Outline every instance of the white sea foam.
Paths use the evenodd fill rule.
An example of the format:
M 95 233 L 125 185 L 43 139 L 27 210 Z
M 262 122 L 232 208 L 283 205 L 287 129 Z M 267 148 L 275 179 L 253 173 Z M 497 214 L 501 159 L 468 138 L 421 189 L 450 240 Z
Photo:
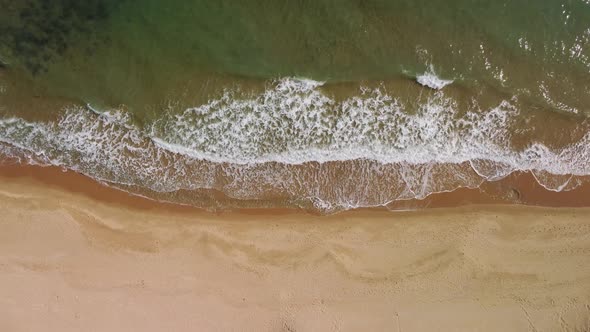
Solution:
M 435 72 L 433 67 L 431 64 L 428 71 L 421 75 L 418 75 L 416 78 L 417 83 L 435 90 L 441 90 L 446 86 L 453 83 L 453 80 L 447 80 L 439 78 Z
M 565 103 L 554 100 L 550 95 L 549 91 L 544 83 L 545 82 L 541 82 L 539 86 L 540 91 L 542 96 L 548 104 L 555 108 L 556 109 L 574 114 L 579 114 L 579 110 L 575 108 L 565 104 Z
M 358 96 L 339 101 L 321 92 L 318 82 L 288 78 L 277 81 L 261 94 L 245 98 L 227 90 L 220 98 L 177 114 L 168 114 L 157 121 L 146 131 L 132 125 L 127 113 L 119 111 L 93 112 L 82 109 L 67 110 L 59 121 L 33 123 L 17 118 L 0 119 L 0 142 L 12 147 L 11 153 L 31 162 L 61 166 L 81 172 L 101 181 L 145 187 L 158 192 L 171 192 L 181 189 L 217 189 L 236 199 L 258 199 L 272 193 L 295 201 L 306 200 L 325 210 L 382 205 L 398 199 L 420 198 L 461 187 L 476 187 L 483 181 L 500 179 L 515 171 L 531 171 L 542 185 L 551 190 L 571 190 L 581 183 L 578 177 L 590 175 L 590 131 L 579 141 L 560 149 L 552 149 L 540 143 L 533 143 L 523 150 L 510 149 L 511 123 L 519 113 L 514 101 L 504 101 L 490 109 L 459 112 L 456 102 L 439 91 L 422 100 L 416 112 L 407 112 L 407 106 L 380 89 L 362 89 Z

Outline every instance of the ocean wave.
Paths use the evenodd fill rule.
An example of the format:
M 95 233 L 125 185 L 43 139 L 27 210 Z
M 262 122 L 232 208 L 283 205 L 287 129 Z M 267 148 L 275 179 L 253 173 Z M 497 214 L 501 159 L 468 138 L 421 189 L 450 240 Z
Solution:
M 447 80 L 439 78 L 435 72 L 432 64 L 427 71 L 423 74 L 416 77 L 416 82 L 422 85 L 430 88 L 436 90 L 441 90 L 446 86 L 453 83 L 453 80 Z
M 323 211 L 334 211 L 358 207 L 379 206 L 397 200 L 418 198 L 463 187 L 475 188 L 485 181 L 499 180 L 516 171 L 531 171 L 542 186 L 555 191 L 570 190 L 582 184 L 580 178 L 590 175 L 590 131 L 578 141 L 556 150 L 535 141 L 519 151 L 511 147 L 511 124 L 520 114 L 513 100 L 506 100 L 489 109 L 475 109 L 460 113 L 456 102 L 439 91 L 421 101 L 416 112 L 407 112 L 407 106 L 381 89 L 361 89 L 359 95 L 343 100 L 337 100 L 323 93 L 315 81 L 287 78 L 276 81 L 260 94 L 245 98 L 228 89 L 221 97 L 200 106 L 165 115 L 145 129 L 134 126 L 129 114 L 122 111 L 99 112 L 79 107 L 66 110 L 57 122 L 31 122 L 18 118 L 0 119 L 0 142 L 12 148 L 5 150 L 29 163 L 60 166 L 80 172 L 100 181 L 144 188 L 157 192 L 212 189 L 221 191 L 229 197 L 241 200 L 279 199 L 300 204 L 308 203 Z

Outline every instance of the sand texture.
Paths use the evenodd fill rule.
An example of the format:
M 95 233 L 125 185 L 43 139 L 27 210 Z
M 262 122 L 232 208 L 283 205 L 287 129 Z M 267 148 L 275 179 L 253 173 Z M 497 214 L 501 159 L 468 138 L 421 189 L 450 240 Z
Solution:
M 290 212 L 241 212 L 217 214 L 141 208 L 100 201 L 82 193 L 76 193 L 24 178 L 0 178 L 0 331 L 586 331 L 590 330 L 590 209 L 555 209 L 509 206 L 488 206 L 406 212 L 359 211 L 323 217 Z

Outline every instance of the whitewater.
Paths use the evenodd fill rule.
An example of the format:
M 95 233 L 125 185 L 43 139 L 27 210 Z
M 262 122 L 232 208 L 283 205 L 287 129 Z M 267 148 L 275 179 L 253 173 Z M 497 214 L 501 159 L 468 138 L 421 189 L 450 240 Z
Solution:
M 533 141 L 521 150 L 511 147 L 511 124 L 520 114 L 515 98 L 502 101 L 492 108 L 460 112 L 457 103 L 441 91 L 434 91 L 423 98 L 414 112 L 407 112 L 408 106 L 381 88 L 360 88 L 356 96 L 338 100 L 323 92 L 323 83 L 301 78 L 284 78 L 271 82 L 263 92 L 245 97 L 230 89 L 206 103 L 177 112 L 165 112 L 158 120 L 141 128 L 133 122 L 132 114 L 120 110 L 98 111 L 89 106 L 67 108 L 57 121 L 33 122 L 16 117 L 0 119 L 0 152 L 26 163 L 57 166 L 80 172 L 102 182 L 145 188 L 157 192 L 212 189 L 239 200 L 278 198 L 304 205 L 307 201 L 320 211 L 329 212 L 352 208 L 384 205 L 396 200 L 425 198 L 429 195 L 464 187 L 476 188 L 486 181 L 497 181 L 516 171 L 531 172 L 542 186 L 553 191 L 571 190 L 582 184 L 590 174 L 590 131 L 577 141 L 557 149 Z

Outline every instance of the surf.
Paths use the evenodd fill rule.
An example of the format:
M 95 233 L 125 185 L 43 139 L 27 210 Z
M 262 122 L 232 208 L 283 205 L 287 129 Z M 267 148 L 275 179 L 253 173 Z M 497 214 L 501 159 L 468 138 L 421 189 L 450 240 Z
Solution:
M 180 112 L 170 112 L 141 128 L 133 122 L 131 114 L 122 110 L 97 110 L 90 106 L 69 107 L 56 121 L 35 122 L 16 117 L 0 119 L 0 143 L 3 153 L 30 164 L 57 166 L 82 173 L 98 181 L 129 189 L 144 188 L 155 193 L 173 193 L 181 191 L 217 190 L 236 200 L 262 200 L 269 197 L 280 197 L 295 204 L 307 202 L 323 213 L 362 207 L 382 206 L 398 200 L 422 199 L 430 195 L 462 188 L 476 188 L 486 181 L 498 181 L 516 172 L 531 172 L 542 186 L 551 191 L 570 191 L 584 183 L 590 174 L 590 130 L 577 141 L 555 149 L 534 140 L 522 149 L 511 148 L 512 123 L 522 115 L 515 100 L 504 100 L 489 109 L 475 109 L 461 113 L 455 100 L 441 91 L 433 92 L 421 100 L 415 112 L 408 112 L 408 105 L 383 89 L 359 87 L 357 95 L 338 100 L 323 91 L 321 82 L 287 77 L 274 81 L 262 92 L 248 96 L 238 95 L 235 90 L 227 90 L 219 97 Z

